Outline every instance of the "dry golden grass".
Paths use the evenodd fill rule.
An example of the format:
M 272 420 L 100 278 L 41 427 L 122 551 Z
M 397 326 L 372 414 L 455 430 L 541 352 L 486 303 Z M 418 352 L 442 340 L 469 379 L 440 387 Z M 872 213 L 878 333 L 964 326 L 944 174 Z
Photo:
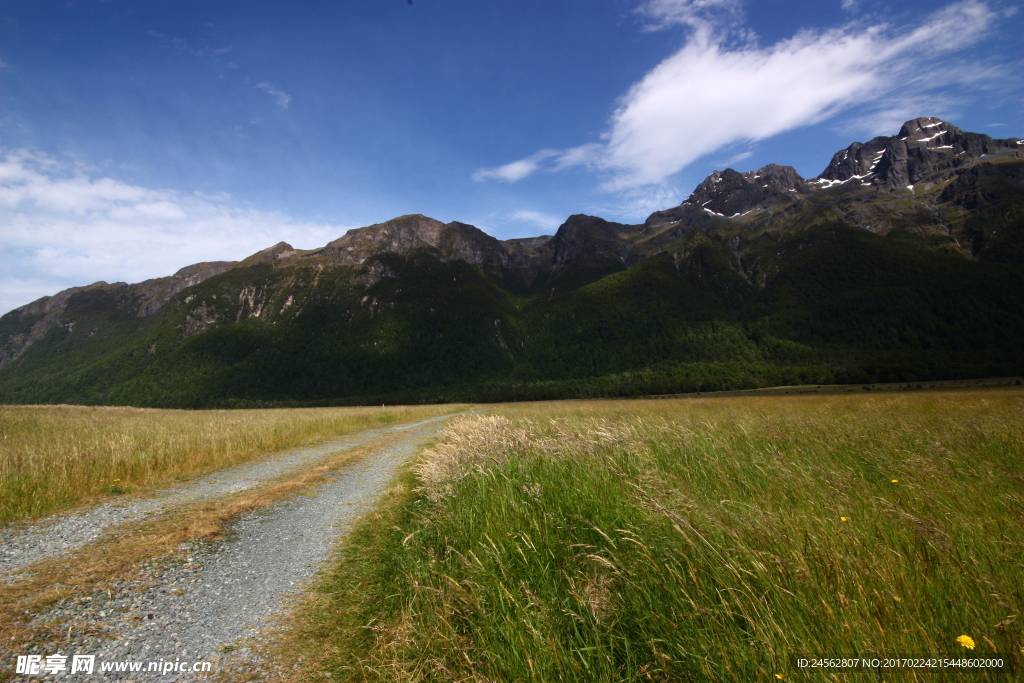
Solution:
M 582 425 L 551 421 L 545 430 L 537 430 L 530 421 L 517 424 L 502 415 L 456 417 L 441 431 L 438 444 L 424 451 L 422 460 L 413 468 L 422 485 L 421 490 L 429 500 L 436 503 L 452 495 L 460 480 L 487 467 L 500 467 L 506 465 L 510 459 L 524 452 L 541 453 L 551 459 L 588 457 L 609 444 L 639 446 L 643 444 L 642 433 L 650 428 L 644 418 L 638 418 L 632 423 L 612 422 L 604 418 L 591 418 Z M 547 405 L 505 408 L 514 412 L 546 407 L 549 411 L 553 405 Z M 636 402 L 643 411 L 647 402 Z
M 33 518 L 75 507 L 99 497 L 145 491 L 176 481 L 187 479 L 258 456 L 301 445 L 305 445 L 377 425 L 443 414 L 460 410 L 456 405 L 435 406 L 332 408 L 192 411 L 107 407 L 54 406 L 0 406 L 0 523 Z
M 0 654 L 9 646 L 12 651 L 35 639 L 59 643 L 72 635 L 62 630 L 52 630 L 46 627 L 30 628 L 26 625 L 40 609 L 70 597 L 112 588 L 114 582 L 137 578 L 142 570 L 153 562 L 179 554 L 180 543 L 218 537 L 227 522 L 243 512 L 269 505 L 315 487 L 327 481 L 329 473 L 357 461 L 385 445 L 388 439 L 382 439 L 336 455 L 315 466 L 279 478 L 260 487 L 218 500 L 183 508 L 150 520 L 127 524 L 105 538 L 67 556 L 41 561 L 26 569 L 27 578 L 8 585 L 0 585 Z

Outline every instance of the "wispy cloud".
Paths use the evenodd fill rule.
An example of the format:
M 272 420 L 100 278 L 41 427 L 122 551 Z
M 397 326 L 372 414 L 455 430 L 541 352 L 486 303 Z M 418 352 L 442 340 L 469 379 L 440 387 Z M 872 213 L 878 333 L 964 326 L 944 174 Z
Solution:
M 662 29 L 677 25 L 687 25 L 693 27 L 705 27 L 711 25 L 722 26 L 739 22 L 743 15 L 741 0 L 648 0 L 640 5 L 639 12 L 652 21 L 649 28 Z
M 679 205 L 685 198 L 685 194 L 678 189 L 665 185 L 649 185 L 640 187 L 628 189 L 611 196 L 612 201 L 606 204 L 589 208 L 586 212 L 593 214 L 627 222 L 634 222 L 638 216 L 647 216 L 655 212 Z
M 267 93 L 276 99 L 276 102 L 279 107 L 283 109 L 288 109 L 292 98 L 290 95 L 267 82 L 260 82 L 255 87 Z
M 514 182 L 542 169 L 555 170 L 584 164 L 606 173 L 604 189 L 614 191 L 659 184 L 699 158 L 729 145 L 751 143 L 855 109 L 866 115 L 873 126 L 891 126 L 893 117 L 933 114 L 946 96 L 939 90 L 953 81 L 973 87 L 992 79 L 1000 71 L 974 64 L 957 65 L 963 75 L 947 72 L 947 58 L 991 33 L 998 16 L 983 1 L 966 0 L 952 4 L 909 26 L 851 24 L 831 30 L 804 31 L 770 46 L 760 47 L 751 39 L 736 42 L 733 22 L 741 7 L 730 0 L 652 0 L 643 5 L 644 13 L 664 26 L 681 23 L 691 29 L 686 45 L 655 67 L 621 97 L 601 142 L 563 150 L 546 150 L 495 169 L 483 169 L 474 176 L 477 180 L 493 179 Z
M 258 211 L 226 195 L 211 195 L 145 188 L 104 176 L 91 167 L 24 150 L 0 151 L 0 257 L 0 312 L 71 286 L 89 284 L 98 277 L 110 281 L 136 282 L 170 274 L 188 264 L 212 260 L 237 260 L 284 239 L 299 248 L 313 248 L 339 236 L 351 227 L 301 222 L 281 213 Z
M 205 45 L 197 46 L 182 38 L 166 36 L 154 30 L 150 30 L 148 33 L 151 37 L 157 40 L 158 44 L 161 48 L 167 49 L 178 52 L 190 54 L 199 57 L 207 57 L 218 58 L 231 51 L 231 47 L 213 48 Z
M 735 154 L 722 162 L 720 165 L 725 166 L 730 166 L 753 156 L 753 151 L 749 150 Z
M 214 48 L 204 45 L 196 45 L 183 38 L 164 35 L 154 30 L 149 30 L 148 35 L 155 39 L 161 48 L 175 52 L 200 57 L 208 58 L 222 69 L 229 71 L 235 71 L 239 69 L 239 65 L 234 62 L 220 59 L 231 51 L 231 47 Z M 260 81 L 253 86 L 274 98 L 278 107 L 285 110 L 289 109 L 292 99 L 289 93 L 267 81 Z M 244 82 L 251 84 L 247 77 Z M 225 74 L 221 74 L 222 79 Z
M 512 221 L 532 225 L 549 232 L 554 232 L 562 223 L 564 219 L 548 214 L 531 210 L 519 210 L 508 216 Z
M 590 143 L 565 150 L 559 151 L 556 156 L 554 166 L 557 171 L 575 166 L 580 166 L 597 167 L 600 163 L 603 149 L 603 145 L 596 143 Z
M 532 174 L 540 168 L 543 161 L 562 154 L 560 151 L 546 149 L 537 152 L 523 159 L 493 168 L 485 168 L 477 170 L 473 175 L 473 180 L 480 182 L 486 180 L 496 180 L 509 183 L 518 181 Z

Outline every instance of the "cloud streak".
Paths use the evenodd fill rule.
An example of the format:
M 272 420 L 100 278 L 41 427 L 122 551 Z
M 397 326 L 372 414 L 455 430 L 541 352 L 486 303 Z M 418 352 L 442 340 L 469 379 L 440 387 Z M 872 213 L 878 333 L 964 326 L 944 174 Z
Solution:
M 653 22 L 648 28 L 663 29 L 675 25 L 685 25 L 695 27 L 707 27 L 713 25 L 723 26 L 738 22 L 743 16 L 742 6 L 740 0 L 648 0 L 640 6 L 639 11 Z
M 166 36 L 154 30 L 149 30 L 149 35 L 156 39 L 161 48 L 183 53 L 187 53 L 197 57 L 211 57 L 216 59 L 230 52 L 231 47 L 217 48 L 212 48 L 208 46 L 194 46 L 188 41 L 182 38 Z
M 283 109 L 288 109 L 292 98 L 290 95 L 267 82 L 260 82 L 255 87 L 267 93 L 276 99 L 277 106 Z
M 105 280 L 135 282 L 171 274 L 183 266 L 202 261 L 240 259 L 284 239 L 299 248 L 317 247 L 343 234 L 350 226 L 305 223 L 280 213 L 259 211 L 241 204 L 228 196 L 145 188 L 102 176 L 93 168 L 24 150 L 0 151 L 0 259 L 0 313 L 71 286 L 89 284 L 98 276 Z
M 501 182 L 510 183 L 516 182 L 532 174 L 541 168 L 542 162 L 552 157 L 563 155 L 559 151 L 546 149 L 535 153 L 526 158 L 493 168 L 485 168 L 477 170 L 473 175 L 473 180 L 479 182 L 487 180 L 496 180 Z
M 620 98 L 601 142 L 559 151 L 549 149 L 494 169 L 480 169 L 474 179 L 515 182 L 541 170 L 557 170 L 584 165 L 605 173 L 604 190 L 617 191 L 659 184 L 703 156 L 733 144 L 756 142 L 802 126 L 818 123 L 852 108 L 874 111 L 880 120 L 914 106 L 913 115 L 931 114 L 929 103 L 943 103 L 943 95 L 935 90 L 955 79 L 961 84 L 970 83 L 970 73 L 983 79 L 993 74 L 970 64 L 960 76 L 942 75 L 941 60 L 979 41 L 992 31 L 997 16 L 983 1 L 967 0 L 947 6 L 913 26 L 865 25 L 854 23 L 833 30 L 805 31 L 765 48 L 748 41 L 738 46 L 730 43 L 723 22 L 737 16 L 739 5 L 731 0 L 654 0 L 644 5 L 644 12 L 662 25 L 685 24 L 692 30 L 685 45 L 650 71 Z
M 564 219 L 548 214 L 531 210 L 519 210 L 510 214 L 509 218 L 514 221 L 519 223 L 523 223 L 535 226 L 552 233 L 562 224 Z

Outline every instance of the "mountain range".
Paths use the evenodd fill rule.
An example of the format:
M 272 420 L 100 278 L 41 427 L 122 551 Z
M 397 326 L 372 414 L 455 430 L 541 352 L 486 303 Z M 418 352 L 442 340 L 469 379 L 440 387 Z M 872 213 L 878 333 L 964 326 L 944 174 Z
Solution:
M 581 214 L 570 216 L 554 235 L 501 241 L 470 225 L 410 215 L 351 231 L 318 249 L 298 250 L 282 242 L 238 262 L 201 262 L 164 277 L 135 284 L 98 282 L 40 299 L 0 317 L 0 401 L 8 403 L 72 403 L 183 407 L 297 405 L 464 400 L 484 401 L 649 394 L 795 384 L 902 382 L 1024 375 L 1024 142 L 963 131 L 935 117 L 907 121 L 895 136 L 877 138 L 839 150 L 819 177 L 804 180 L 792 167 L 771 164 L 753 172 L 714 171 L 681 203 L 632 226 Z

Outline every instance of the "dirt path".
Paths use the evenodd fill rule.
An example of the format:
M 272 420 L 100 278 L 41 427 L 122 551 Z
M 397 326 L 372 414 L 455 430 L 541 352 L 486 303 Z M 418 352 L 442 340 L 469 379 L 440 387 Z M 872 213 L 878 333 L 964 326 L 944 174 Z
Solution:
M 96 509 L 62 519 L 55 524 L 20 530 L 17 535 L 0 538 L 3 546 L 24 539 L 53 551 L 53 543 L 87 543 L 112 524 L 190 506 L 199 501 L 252 487 L 288 472 L 307 467 L 347 448 L 354 448 L 390 436 L 390 440 L 356 464 L 335 474 L 333 479 L 305 494 L 244 514 L 231 524 L 226 541 L 186 544 L 174 562 L 157 562 L 137 577 L 115 583 L 113 590 L 76 595 L 36 615 L 35 623 L 63 636 L 46 643 L 34 642 L 12 653 L 4 651 L 0 666 L 0 680 L 41 680 L 36 676 L 11 678 L 15 655 L 65 655 L 69 671 L 74 655 L 95 655 L 95 674 L 49 674 L 46 679 L 89 680 L 173 681 L 202 680 L 206 676 L 172 670 L 165 673 L 147 672 L 150 662 L 181 669 L 181 663 L 210 662 L 214 674 L 230 660 L 239 658 L 235 643 L 254 634 L 288 597 L 313 576 L 339 535 L 382 494 L 399 467 L 439 430 L 448 416 L 418 422 L 365 432 L 313 448 L 297 449 L 267 460 L 218 473 L 153 499 L 136 501 L 120 508 Z M 31 554 L 7 552 L 7 566 L 23 571 Z M 99 671 L 103 663 L 141 663 L 142 671 Z M 77 535 L 67 538 L 69 527 Z
M 232 467 L 140 499 L 112 501 L 102 505 L 57 515 L 26 525 L 16 525 L 0 530 L 0 581 L 15 578 L 22 569 L 40 560 L 70 552 L 100 538 L 111 529 L 125 523 L 146 518 L 178 508 L 253 489 L 268 481 L 310 466 L 333 454 L 352 449 L 409 429 L 410 425 L 391 425 L 353 434 L 314 446 L 294 449 Z M 434 423 L 429 420 L 421 424 Z

